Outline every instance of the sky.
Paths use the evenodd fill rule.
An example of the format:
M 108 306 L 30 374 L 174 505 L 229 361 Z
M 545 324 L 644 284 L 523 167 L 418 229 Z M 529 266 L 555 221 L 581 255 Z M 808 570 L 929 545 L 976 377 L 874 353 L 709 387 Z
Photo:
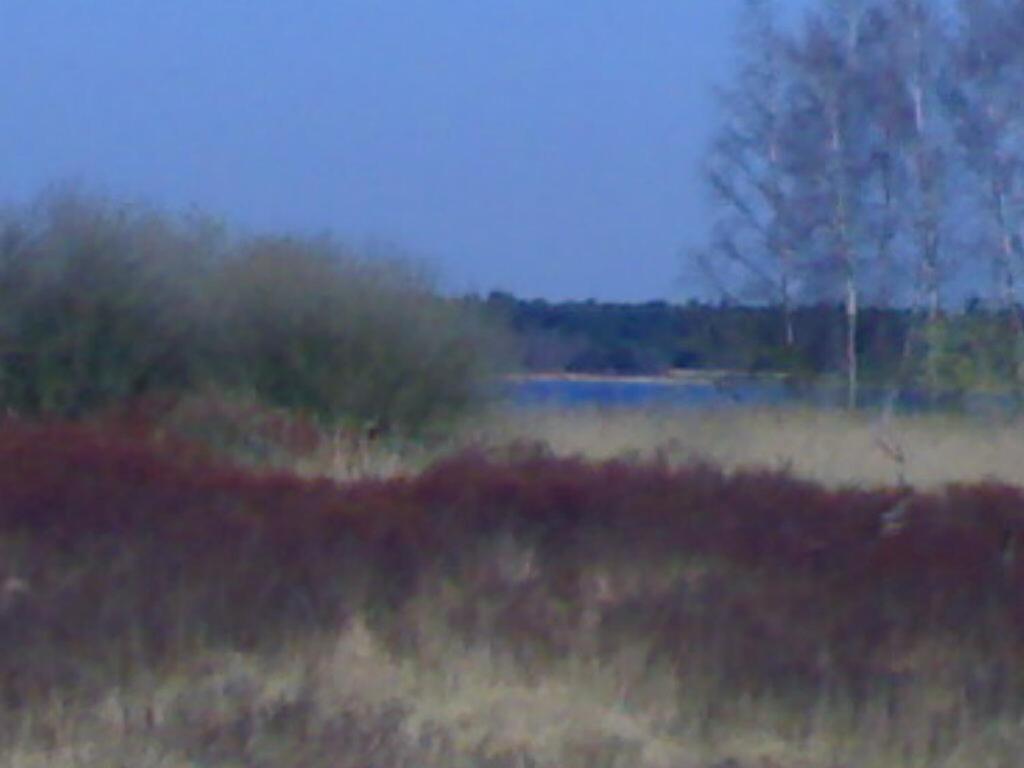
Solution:
M 707 288 L 686 266 L 681 253 L 704 238 L 709 208 L 698 165 L 714 121 L 713 87 L 729 76 L 737 0 L 142 0 L 0 0 L 0 137 L 4 149 L 0 204 L 26 203 L 52 184 L 71 184 L 120 200 L 138 201 L 174 212 L 199 208 L 240 231 L 258 233 L 334 234 L 357 245 L 398 249 L 432 263 L 446 292 L 508 291 L 529 298 L 633 301 L 692 298 Z

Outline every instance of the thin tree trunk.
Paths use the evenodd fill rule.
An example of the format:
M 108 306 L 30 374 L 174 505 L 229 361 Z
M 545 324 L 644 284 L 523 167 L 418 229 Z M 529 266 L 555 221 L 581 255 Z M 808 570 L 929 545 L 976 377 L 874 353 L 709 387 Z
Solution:
M 840 189 L 836 203 L 836 232 L 839 260 L 843 267 L 845 287 L 846 332 L 845 358 L 847 375 L 847 409 L 852 410 L 857 407 L 858 384 L 858 358 L 857 347 L 859 307 L 855 257 L 851 251 L 847 218 L 846 196 L 840 181 Z
M 911 90 L 914 109 L 915 137 L 913 148 L 913 160 L 918 191 L 922 207 L 918 228 L 919 245 L 922 262 L 922 276 L 927 299 L 927 322 L 925 364 L 925 374 L 929 398 L 934 400 L 939 386 L 938 363 L 939 352 L 937 331 L 940 317 L 938 202 L 936 196 L 935 168 L 930 168 L 925 148 L 927 118 L 924 95 L 923 72 L 918 68 L 913 71 Z M 919 62 L 924 44 L 922 30 L 918 23 L 914 26 L 913 34 Z
M 936 258 L 934 254 L 935 245 L 927 242 L 932 238 L 926 235 L 926 252 L 924 268 L 927 297 L 927 316 L 926 325 L 928 330 L 926 334 L 927 342 L 925 370 L 929 399 L 934 402 L 940 385 L 938 365 L 941 350 L 938 329 L 941 320 Z
M 857 349 L 858 327 L 858 298 L 856 284 L 851 274 L 846 280 L 846 356 L 847 378 L 847 410 L 853 410 L 857 407 L 858 395 L 858 360 Z
M 845 172 L 843 166 L 845 143 L 840 121 L 838 97 L 834 95 L 829 110 L 832 155 L 831 159 L 834 188 L 833 233 L 837 259 L 843 270 L 845 287 L 846 331 L 845 358 L 847 378 L 847 410 L 854 410 L 857 404 L 858 366 L 857 346 L 858 296 L 856 277 L 856 260 L 850 241 L 850 229 Z
M 795 337 L 792 300 L 790 294 L 788 272 L 784 272 L 782 279 L 782 296 L 785 345 L 788 350 L 792 350 L 795 346 Z
M 779 249 L 780 263 L 780 287 L 784 318 L 784 337 L 787 350 L 792 350 L 795 346 L 795 338 L 791 278 L 795 260 L 792 248 L 788 242 Z M 777 131 L 773 131 L 769 145 L 769 161 L 772 169 L 770 201 L 775 209 L 776 219 L 782 214 L 782 206 L 783 195 L 779 182 L 781 174 L 780 163 L 780 138 Z M 779 110 L 778 99 L 774 98 L 771 102 L 772 114 L 777 114 Z M 791 233 L 787 231 L 784 236 L 788 239 Z

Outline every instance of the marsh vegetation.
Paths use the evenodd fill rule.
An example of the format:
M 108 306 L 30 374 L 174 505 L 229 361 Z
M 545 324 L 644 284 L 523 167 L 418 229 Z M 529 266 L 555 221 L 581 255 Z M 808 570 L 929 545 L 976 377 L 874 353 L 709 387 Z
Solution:
M 1010 460 L 1024 442 L 1013 425 L 998 427 L 1007 476 L 982 481 L 989 427 L 956 420 L 897 420 L 890 425 L 908 458 L 903 485 L 872 421 L 838 413 L 493 413 L 439 444 L 338 446 L 335 433 L 309 431 L 308 444 L 282 439 L 260 464 L 244 446 L 197 440 L 183 427 L 194 414 L 138 406 L 77 424 L 7 419 L 0 427 L 0 498 L 3 760 L 17 766 L 201 765 L 556 766 L 856 766 L 1013 765 L 1022 746 L 1018 722 L 1024 711 L 1024 618 L 1019 601 L 1024 502 Z M 219 416 L 249 430 L 259 412 L 268 444 L 310 428 L 252 408 Z

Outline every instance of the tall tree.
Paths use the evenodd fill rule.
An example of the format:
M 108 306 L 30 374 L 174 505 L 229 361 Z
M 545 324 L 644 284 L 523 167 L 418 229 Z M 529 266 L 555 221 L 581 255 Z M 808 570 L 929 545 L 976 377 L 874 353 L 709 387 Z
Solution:
M 980 238 L 983 251 L 990 253 L 997 286 L 998 302 L 1008 319 L 1014 343 L 1013 359 L 1018 380 L 1024 370 L 1024 321 L 1020 314 L 1019 277 L 1024 261 L 1024 248 L 1021 243 L 1021 225 L 1024 218 L 1024 103 L 1020 98 L 1024 85 L 1024 47 L 1020 42 L 1024 33 L 1024 4 L 1013 0 L 961 0 L 959 7 L 961 24 L 956 52 L 957 82 L 950 95 L 960 146 L 967 164 L 977 181 Z
M 949 270 L 943 235 L 951 206 L 946 182 L 952 141 L 942 96 L 948 80 L 951 40 L 935 3 L 928 0 L 891 0 L 877 3 L 870 14 L 874 41 L 873 76 L 864 81 L 872 93 L 879 185 L 883 212 L 880 233 L 886 259 L 892 259 L 892 243 L 899 243 L 904 249 L 888 267 L 885 279 L 891 281 L 902 266 L 914 277 L 910 299 L 915 307 L 923 307 L 927 332 L 926 372 L 930 390 L 938 388 L 937 358 L 943 289 Z M 908 333 L 904 345 L 904 363 L 908 362 L 915 333 Z
M 858 326 L 865 274 L 869 264 L 868 242 L 877 242 L 877 228 L 871 220 L 868 199 L 875 170 L 870 139 L 872 100 L 864 81 L 869 75 L 862 59 L 865 36 L 866 4 L 855 0 L 835 0 L 809 16 L 795 53 L 798 80 L 787 132 L 793 144 L 793 157 L 798 159 L 799 207 L 810 214 L 822 272 L 835 277 L 841 290 L 846 324 L 844 355 L 847 380 L 847 406 L 856 407 L 859 381 Z
M 734 84 L 719 91 L 720 121 L 706 164 L 706 175 L 717 204 L 710 245 L 701 255 L 702 264 L 720 283 L 738 280 L 745 289 L 782 307 L 784 345 L 791 348 L 795 345 L 794 308 L 799 286 L 799 254 L 807 226 L 796 206 L 784 149 L 785 111 L 789 77 L 787 44 L 777 25 L 777 13 L 773 0 L 744 0 L 739 37 L 740 62 Z
M 908 101 L 912 118 L 905 145 L 911 185 L 910 206 L 920 267 L 918 272 L 925 295 L 929 321 L 934 323 L 939 316 L 944 271 L 942 243 L 942 228 L 948 209 L 946 184 L 949 138 L 940 104 L 940 95 L 946 73 L 949 39 L 933 4 L 923 0 L 896 0 L 893 5 L 891 27 L 894 62 Z

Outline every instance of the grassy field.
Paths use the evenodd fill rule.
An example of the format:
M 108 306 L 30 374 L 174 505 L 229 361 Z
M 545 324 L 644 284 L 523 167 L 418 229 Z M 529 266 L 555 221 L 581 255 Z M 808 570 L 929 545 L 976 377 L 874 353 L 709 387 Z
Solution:
M 798 476 L 834 487 L 847 485 L 872 486 L 906 483 L 918 488 L 938 488 L 951 483 L 997 480 L 1013 483 L 1024 483 L 1024 422 L 1014 418 L 977 418 L 940 414 L 884 418 L 877 412 L 850 414 L 839 410 L 785 409 L 646 410 L 620 409 L 536 410 L 496 411 L 489 420 L 467 432 L 466 438 L 493 445 L 511 441 L 540 442 L 558 455 L 577 455 L 597 460 L 626 457 L 640 460 L 662 458 L 674 463 L 705 459 L 726 468 L 763 467 L 787 470 Z
M 1018 490 L 1024 428 L 935 417 L 880 423 L 873 418 L 806 412 L 719 412 L 714 414 L 497 412 L 429 448 L 352 435 L 314 436 L 303 426 L 249 413 L 234 432 L 195 405 L 164 417 L 160 430 L 121 417 L 90 426 L 0 422 L 0 764 L 15 766 L 256 766 L 728 768 L 1016 767 L 1024 750 L 1024 549 L 1024 491 Z
M 835 488 L 907 485 L 923 490 L 938 489 L 950 484 L 995 481 L 1024 485 L 1024 419 L 1018 416 L 971 417 L 955 414 L 898 415 L 887 418 L 875 410 L 851 414 L 840 410 L 800 408 L 635 409 L 631 408 L 493 408 L 439 439 L 413 442 L 385 438 L 374 440 L 352 432 L 318 436 L 312 427 L 273 410 L 201 398 L 187 399 L 167 417 L 164 426 L 179 435 L 253 466 L 274 466 L 305 476 L 320 476 L 342 481 L 369 477 L 390 477 L 418 472 L 445 455 L 478 448 L 499 452 L 532 446 L 559 456 L 594 460 L 665 461 L 674 465 L 706 461 L 726 469 L 754 468 L 779 470 Z

